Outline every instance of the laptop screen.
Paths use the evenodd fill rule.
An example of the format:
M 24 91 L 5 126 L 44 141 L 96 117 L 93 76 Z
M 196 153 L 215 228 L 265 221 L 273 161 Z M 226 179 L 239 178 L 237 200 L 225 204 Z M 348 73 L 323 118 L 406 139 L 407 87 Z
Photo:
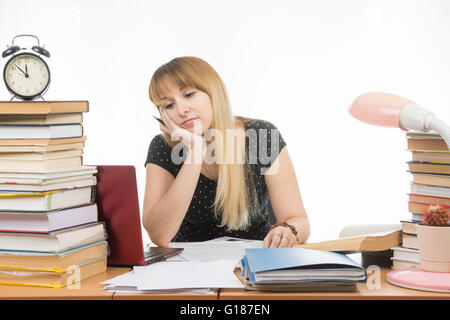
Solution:
M 96 195 L 96 201 L 98 208 L 99 216 L 99 220 L 105 222 L 110 250 L 110 254 L 108 257 L 108 265 L 119 265 L 123 266 L 144 265 L 144 255 L 141 226 L 141 221 L 138 196 L 135 167 L 122 165 L 98 165 Z

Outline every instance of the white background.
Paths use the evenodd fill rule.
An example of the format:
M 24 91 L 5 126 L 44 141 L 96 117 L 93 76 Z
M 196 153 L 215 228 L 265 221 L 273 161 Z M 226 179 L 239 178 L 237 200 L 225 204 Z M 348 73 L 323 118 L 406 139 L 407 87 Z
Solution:
M 405 162 L 409 160 L 404 132 L 398 129 L 371 126 L 357 121 L 348 114 L 347 108 L 354 98 L 367 91 L 384 91 L 403 96 L 434 112 L 442 120 L 450 122 L 450 2 L 443 0 L 406 1 L 328 0 L 293 1 L 196 1 L 88 0 L 82 1 L 0 0 L 0 44 L 4 50 L 16 34 L 35 33 L 50 52 L 51 86 L 45 97 L 49 100 L 90 100 L 90 112 L 85 115 L 85 132 L 88 138 L 84 158 L 85 164 L 126 164 L 136 166 L 141 207 L 145 183 L 145 162 L 148 146 L 153 136 L 159 133 L 159 126 L 151 116 L 158 113 L 148 98 L 148 82 L 157 67 L 177 56 L 193 55 L 205 59 L 219 72 L 227 86 L 234 114 L 268 120 L 276 125 L 287 142 L 312 228 L 311 242 L 336 237 L 344 226 L 352 224 L 395 223 L 410 217 L 407 207 L 407 194 L 411 178 Z M 9 100 L 10 94 L 0 85 L 0 100 Z

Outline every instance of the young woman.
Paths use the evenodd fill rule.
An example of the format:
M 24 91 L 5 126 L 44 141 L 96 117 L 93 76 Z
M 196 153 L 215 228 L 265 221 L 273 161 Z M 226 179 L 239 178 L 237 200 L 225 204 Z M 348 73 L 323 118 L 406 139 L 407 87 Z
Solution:
M 217 72 L 204 60 L 194 57 L 179 57 L 158 68 L 153 75 L 149 88 L 150 99 L 160 112 L 160 128 L 163 133 L 154 137 L 150 144 L 146 164 L 146 186 L 143 210 L 143 223 L 152 242 L 159 246 L 166 246 L 172 241 L 203 241 L 224 236 L 264 240 L 264 247 L 289 247 L 307 240 L 310 232 L 309 223 L 302 201 L 293 166 L 283 139 L 274 125 L 266 121 L 233 116 L 225 86 Z M 272 221 L 273 213 L 276 223 Z

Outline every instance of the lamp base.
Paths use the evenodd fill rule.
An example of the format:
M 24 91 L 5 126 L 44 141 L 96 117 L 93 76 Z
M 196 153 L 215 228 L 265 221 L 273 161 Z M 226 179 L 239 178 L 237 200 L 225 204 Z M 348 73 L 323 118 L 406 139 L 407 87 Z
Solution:
M 398 286 L 416 290 L 450 293 L 450 273 L 437 272 L 433 272 L 425 271 L 418 267 L 408 267 L 398 270 L 392 271 L 387 274 L 387 281 L 392 284 Z

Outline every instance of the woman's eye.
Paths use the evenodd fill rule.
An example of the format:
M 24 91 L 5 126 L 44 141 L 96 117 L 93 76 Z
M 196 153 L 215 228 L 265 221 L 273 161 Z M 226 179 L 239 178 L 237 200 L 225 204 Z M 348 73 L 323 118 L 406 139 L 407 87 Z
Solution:
M 188 98 L 192 97 L 195 93 L 195 91 L 188 93 L 184 96 L 187 98 Z
M 173 103 L 169 103 L 171 104 L 167 104 L 165 107 L 165 109 L 171 108 L 173 105 Z

